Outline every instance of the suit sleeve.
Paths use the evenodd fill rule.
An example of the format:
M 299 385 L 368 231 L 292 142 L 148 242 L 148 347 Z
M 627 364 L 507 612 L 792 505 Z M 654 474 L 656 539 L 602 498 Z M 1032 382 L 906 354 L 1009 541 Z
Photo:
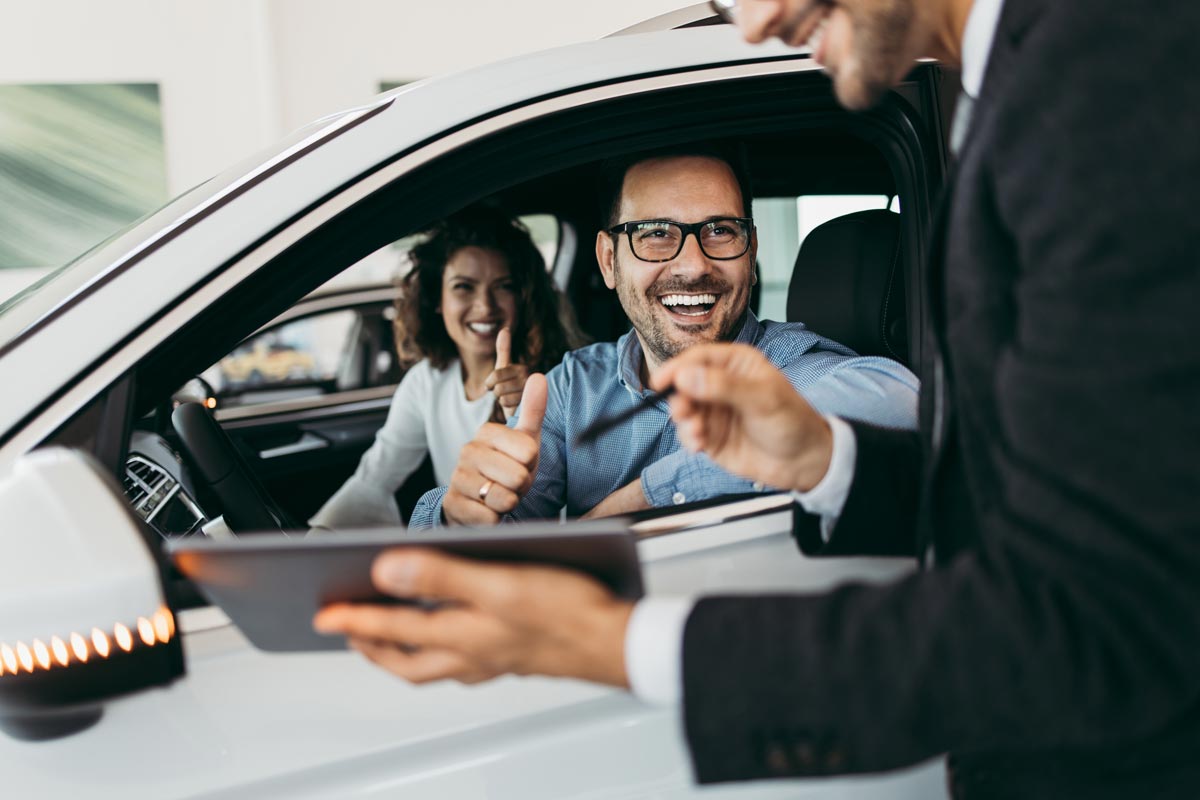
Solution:
M 685 722 L 697 774 L 703 782 L 885 770 L 910 765 L 948 751 L 1112 753 L 1115 760 L 1136 746 L 1156 758 L 1173 757 L 1163 748 L 1186 739 L 1193 760 L 1196 735 L 1180 735 L 1195 720 L 1200 698 L 1200 489 L 1200 327 L 1194 306 L 1200 295 L 1200 220 L 1192 188 L 1200 184 L 1200 90 L 1199 5 L 1185 2 L 1146 10 L 1118 0 L 1061 0 L 1047 7 L 1013 59 L 1005 97 L 978 188 L 1012 244 L 1004 294 L 973 298 L 1012 306 L 987 386 L 976 381 L 958 403 L 973 403 L 996 423 L 984 445 L 995 474 L 977 511 L 984 544 L 943 566 L 887 587 L 847 586 L 822 596 L 704 598 L 688 618 L 684 638 Z M 872 485 L 887 484 L 894 474 L 891 438 L 859 449 L 879 465 Z M 951 302 L 951 330 L 966 309 Z
M 915 536 L 922 451 L 919 435 L 911 431 L 883 428 L 860 422 L 851 422 L 857 446 L 853 480 L 842 511 L 827 541 L 820 531 L 820 516 L 804 515 L 798 520 L 796 532 L 797 543 L 805 554 L 823 556 L 916 556 Z

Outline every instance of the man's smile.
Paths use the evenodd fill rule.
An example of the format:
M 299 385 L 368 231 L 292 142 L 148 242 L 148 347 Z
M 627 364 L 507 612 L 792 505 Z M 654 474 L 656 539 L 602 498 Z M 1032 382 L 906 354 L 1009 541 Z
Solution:
M 689 293 L 673 292 L 659 296 L 659 302 L 673 319 L 692 325 L 708 321 L 711 317 L 714 309 L 722 294 L 709 292 L 697 293 Z

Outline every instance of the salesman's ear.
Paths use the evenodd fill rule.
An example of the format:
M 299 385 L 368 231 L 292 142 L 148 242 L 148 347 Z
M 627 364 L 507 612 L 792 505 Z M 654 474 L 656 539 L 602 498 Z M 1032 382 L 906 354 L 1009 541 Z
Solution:
M 596 238 L 596 256 L 598 264 L 606 285 L 610 289 L 615 289 L 614 263 L 615 253 L 613 236 L 605 231 L 598 231 Z

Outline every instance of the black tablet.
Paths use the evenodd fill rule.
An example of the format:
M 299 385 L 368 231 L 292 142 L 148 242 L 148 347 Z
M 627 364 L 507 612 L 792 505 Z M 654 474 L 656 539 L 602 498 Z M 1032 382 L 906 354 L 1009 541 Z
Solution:
M 167 542 L 167 550 L 177 567 L 214 604 L 220 607 L 258 649 L 278 652 L 345 649 L 344 637 L 319 635 L 312 628 L 312 618 L 321 606 L 340 601 L 380 603 L 404 602 L 379 593 L 370 582 L 370 566 L 380 551 L 396 547 L 433 547 L 464 557 L 513 563 L 546 563 L 579 570 L 607 585 L 618 596 L 635 600 L 644 593 L 635 539 L 623 520 L 599 520 L 590 522 L 512 524 L 484 529 L 455 528 L 442 532 L 410 533 L 401 529 L 323 533 L 318 535 L 253 534 L 234 539 L 191 538 Z

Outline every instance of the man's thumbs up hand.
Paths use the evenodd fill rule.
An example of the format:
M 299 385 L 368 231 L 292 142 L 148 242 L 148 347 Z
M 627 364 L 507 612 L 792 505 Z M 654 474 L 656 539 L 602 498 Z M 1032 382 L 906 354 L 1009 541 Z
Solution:
M 529 377 L 525 385 L 520 405 L 521 409 L 521 414 L 515 426 L 515 430 L 521 431 L 533 437 L 535 442 L 540 442 L 540 435 L 547 404 L 548 394 L 548 387 L 545 375 L 535 374 Z
M 541 429 L 547 405 L 548 386 L 544 375 L 534 374 L 525 382 L 520 416 L 513 429 L 497 423 L 485 423 L 479 430 L 475 438 L 464 447 L 443 501 L 443 514 L 448 523 L 467 525 L 497 524 L 501 516 L 512 510 L 529 489 L 537 473 Z

